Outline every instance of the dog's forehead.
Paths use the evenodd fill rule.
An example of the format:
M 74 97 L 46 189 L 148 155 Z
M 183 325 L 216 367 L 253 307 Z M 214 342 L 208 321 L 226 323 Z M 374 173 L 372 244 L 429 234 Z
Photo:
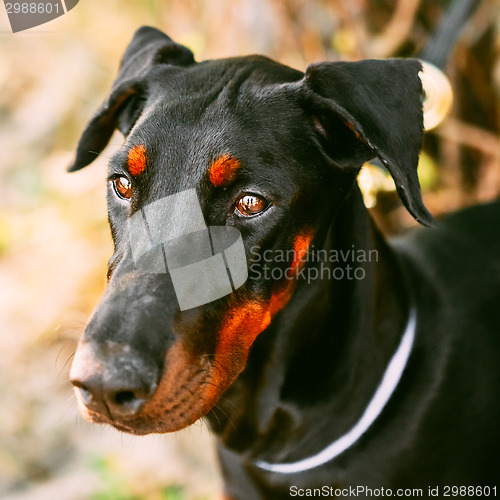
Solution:
M 185 68 L 178 68 L 174 72 L 170 69 L 156 69 L 151 72 L 148 84 L 149 89 L 146 110 L 153 113 L 156 119 L 181 122 L 185 125 L 216 122 L 226 118 L 235 117 L 242 118 L 246 117 L 255 119 L 257 115 L 268 116 L 269 106 L 273 106 L 283 114 L 289 108 L 283 103 L 297 92 L 297 85 L 292 85 L 303 77 L 303 73 L 261 56 L 248 56 L 246 57 L 205 61 Z
M 198 184 L 211 166 L 222 158 L 233 158 L 249 166 L 251 157 L 257 149 L 276 149 L 275 142 L 283 149 L 283 136 L 294 127 L 302 113 L 298 105 L 294 105 L 294 91 L 292 83 L 302 77 L 301 73 L 259 56 L 226 60 L 207 61 L 161 78 L 159 74 L 154 75 L 154 83 L 144 111 L 129 135 L 126 146 L 129 151 L 129 170 L 140 172 L 147 166 L 152 172 L 171 171 L 170 184 L 175 185 L 175 189 L 186 189 Z
M 302 72 L 277 62 L 264 56 L 253 55 L 248 56 L 209 60 L 203 61 L 186 67 L 158 66 L 152 68 L 147 77 L 148 83 L 155 93 L 160 95 L 166 91 L 182 94 L 190 94 L 203 93 L 208 96 L 222 90 L 250 92 L 252 88 L 259 89 L 274 84 L 297 82 L 304 76 Z

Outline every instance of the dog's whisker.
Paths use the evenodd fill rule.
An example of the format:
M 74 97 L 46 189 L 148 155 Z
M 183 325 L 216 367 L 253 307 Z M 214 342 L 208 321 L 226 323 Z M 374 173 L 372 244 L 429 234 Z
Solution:
M 59 371 L 59 372 L 56 377 L 60 377 L 63 373 L 64 370 L 70 361 L 74 358 L 75 354 L 75 352 L 73 352 L 67 359 L 64 364 Z M 61 351 L 59 351 L 58 357 L 56 358 L 55 365 L 55 369 L 56 367 L 59 355 Z

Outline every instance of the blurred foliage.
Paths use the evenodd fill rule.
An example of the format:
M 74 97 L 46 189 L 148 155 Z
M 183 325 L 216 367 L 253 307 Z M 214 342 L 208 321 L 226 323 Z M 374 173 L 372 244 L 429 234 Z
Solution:
M 450 2 L 446 0 L 162 0 L 107 1 L 85 0 L 66 15 L 26 33 L 10 34 L 4 11 L 0 12 L 0 216 L 0 313 L 2 328 L 0 351 L 0 496 L 7 500 L 155 498 L 193 500 L 215 498 L 220 485 L 209 442 L 197 426 L 187 434 L 128 441 L 113 431 L 82 423 L 73 401 L 67 373 L 76 341 L 104 286 L 105 264 L 112 251 L 105 213 L 105 168 L 107 159 L 122 140 L 117 134 L 104 154 L 86 170 L 69 176 L 65 171 L 83 126 L 108 92 L 122 54 L 136 27 L 145 24 L 157 25 L 177 41 L 192 47 L 198 60 L 259 52 L 302 70 L 313 61 L 419 55 Z M 426 205 L 437 215 L 468 204 L 497 197 L 500 192 L 499 102 L 500 98 L 500 7 L 497 0 L 483 0 L 455 47 L 446 69 L 455 91 L 454 107 L 448 120 L 427 135 L 420 170 Z M 375 216 L 382 227 L 391 232 L 413 224 L 385 178 L 379 171 L 370 176 Z M 87 456 L 99 456 L 101 460 L 89 465 Z
M 97 471 L 101 479 L 104 488 L 91 496 L 89 500 L 187 500 L 185 489 L 182 485 L 171 485 L 159 488 L 156 484 L 151 491 L 138 490 L 138 486 L 131 483 L 112 462 L 109 457 L 105 456 L 96 458 L 92 464 L 92 468 Z M 207 496 L 197 496 L 195 500 L 208 500 Z

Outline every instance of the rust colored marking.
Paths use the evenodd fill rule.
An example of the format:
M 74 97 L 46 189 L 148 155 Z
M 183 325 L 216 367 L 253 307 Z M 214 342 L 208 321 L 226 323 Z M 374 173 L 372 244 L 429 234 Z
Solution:
M 287 305 L 295 289 L 297 283 L 294 278 L 295 274 L 306 262 L 306 256 L 313 236 L 313 232 L 304 232 L 299 234 L 295 237 L 293 246 L 294 256 L 289 272 L 288 277 L 284 282 L 280 283 L 272 293 L 271 299 L 268 310 L 270 317 L 269 323 L 274 316 Z
M 366 141 L 354 127 L 350 122 L 346 121 L 344 121 L 345 125 L 353 132 L 358 140 L 366 144 Z
M 297 235 L 294 240 L 294 258 L 291 264 L 291 279 L 287 279 L 277 285 L 272 293 L 270 301 L 261 303 L 254 301 L 241 306 L 234 306 L 229 310 L 224 319 L 219 334 L 219 339 L 216 352 L 216 359 L 226 368 L 226 372 L 231 373 L 235 371 L 240 372 L 244 367 L 249 350 L 258 335 L 269 326 L 274 316 L 285 307 L 294 292 L 297 282 L 293 278 L 295 271 L 304 265 L 307 252 L 313 236 L 313 232 L 304 232 Z
M 179 430 L 191 424 L 206 414 L 216 402 L 220 395 L 214 387 L 208 383 L 211 377 L 211 368 L 208 359 L 194 356 L 181 341 L 176 341 L 168 350 L 165 359 L 165 367 L 163 375 L 153 396 L 146 404 L 142 413 L 143 417 L 154 424 L 156 429 L 148 432 L 170 432 Z
M 268 326 L 270 319 L 266 304 L 255 301 L 240 305 L 233 305 L 223 318 L 219 333 L 214 362 L 215 369 L 210 381 L 212 386 L 221 394 L 234 380 L 245 367 L 250 348 L 256 337 Z M 207 387 L 206 392 L 210 391 L 211 387 Z
M 292 292 L 288 289 L 283 294 L 273 295 L 270 301 L 261 303 L 256 301 L 231 308 L 223 319 L 219 334 L 215 358 L 216 365 L 222 368 L 219 379 L 212 381 L 218 385 L 227 387 L 245 367 L 250 348 L 258 335 L 268 327 L 275 312 L 285 305 Z M 287 286 L 289 287 L 292 281 L 288 281 Z
M 276 291 L 273 291 L 269 307 L 270 320 L 281 310 L 286 306 L 292 295 L 295 288 L 295 283 L 292 279 L 284 284 L 281 288 Z
M 217 187 L 223 187 L 228 185 L 234 181 L 241 166 L 240 162 L 236 159 L 228 154 L 224 154 L 213 162 L 209 169 L 209 177 L 212 184 Z
M 265 305 L 258 302 L 250 302 L 240 306 L 231 308 L 224 318 L 219 337 L 219 341 L 216 354 L 228 358 L 234 356 L 239 357 L 243 355 L 245 359 L 249 348 L 259 333 L 265 329 L 268 325 L 270 320 Z
M 287 305 L 297 285 L 297 280 L 293 279 L 295 275 L 295 271 L 304 265 L 307 252 L 313 236 L 313 232 L 301 232 L 295 237 L 293 245 L 294 253 L 294 258 L 290 268 L 293 272 L 289 278 L 277 283 L 272 292 L 270 300 L 256 301 L 250 301 L 244 304 L 232 305 L 223 319 L 219 332 L 214 363 L 221 368 L 219 375 L 214 373 L 213 383 L 222 387 L 228 387 L 240 372 L 244 369 L 250 348 L 258 335 L 268 327 L 275 315 Z
M 147 161 L 146 153 L 146 149 L 144 145 L 135 145 L 129 152 L 127 161 L 130 173 L 135 177 L 138 176 L 145 170 Z
M 304 265 L 306 256 L 313 236 L 311 233 L 301 233 L 295 237 L 293 248 L 294 250 L 294 258 L 292 263 L 291 268 L 293 272 L 300 268 Z

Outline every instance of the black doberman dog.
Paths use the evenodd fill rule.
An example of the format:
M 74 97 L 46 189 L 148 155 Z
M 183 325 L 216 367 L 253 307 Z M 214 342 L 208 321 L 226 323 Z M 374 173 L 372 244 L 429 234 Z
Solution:
M 196 63 L 191 52 L 154 28 L 139 28 L 125 53 L 112 92 L 83 132 L 71 172 L 85 167 L 102 151 L 116 128 L 125 135 L 125 145 L 110 159 L 108 183 L 109 220 L 116 251 L 109 262 L 108 286 L 80 341 L 70 374 L 83 417 L 136 435 L 177 431 L 205 416 L 217 438 L 227 498 L 243 500 L 287 498 L 297 496 L 408 496 L 499 495 L 500 403 L 500 203 L 471 208 L 390 244 L 379 234 L 364 205 L 355 179 L 364 162 L 377 157 L 392 175 L 401 200 L 416 220 L 428 227 L 436 223 L 423 205 L 416 169 L 422 140 L 422 92 L 418 60 L 379 60 L 313 64 L 303 73 L 257 55 Z M 190 190 L 197 198 L 205 225 L 237 228 L 247 256 L 246 281 L 229 293 L 195 307 L 180 307 L 172 272 L 151 272 L 137 264 L 130 232 L 132 216 L 162 200 Z M 179 224 L 167 214 L 157 216 L 156 224 Z M 192 207 L 175 206 L 177 216 L 194 213 Z

